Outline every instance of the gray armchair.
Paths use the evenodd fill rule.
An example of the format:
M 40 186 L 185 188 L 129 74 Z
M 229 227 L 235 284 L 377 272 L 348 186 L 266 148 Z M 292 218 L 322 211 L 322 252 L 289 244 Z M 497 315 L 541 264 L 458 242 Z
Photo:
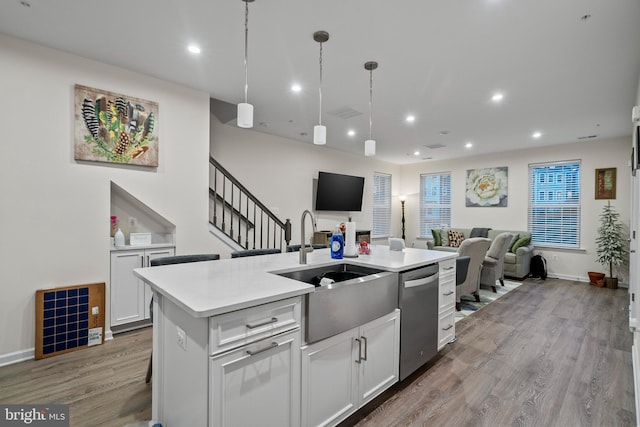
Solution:
M 460 256 L 470 256 L 469 266 L 467 270 L 467 277 L 460 285 L 456 286 L 456 310 L 460 312 L 461 306 L 460 304 L 462 295 L 473 295 L 479 303 L 479 296 L 478 292 L 480 283 L 480 276 L 483 262 L 490 246 L 491 240 L 487 238 L 476 237 L 465 239 L 460 245 L 458 252 Z
M 496 280 L 499 280 L 502 286 L 504 286 L 504 262 L 505 256 L 511 245 L 511 243 L 514 235 L 508 232 L 503 232 L 494 238 L 482 264 L 480 283 L 481 285 L 490 286 L 494 293 L 496 290 Z

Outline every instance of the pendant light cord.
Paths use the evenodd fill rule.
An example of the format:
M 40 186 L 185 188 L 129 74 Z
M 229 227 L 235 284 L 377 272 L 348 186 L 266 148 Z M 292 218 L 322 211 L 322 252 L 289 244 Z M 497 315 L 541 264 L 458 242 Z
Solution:
M 373 79 L 372 77 L 373 71 L 371 68 L 370 73 L 370 85 L 369 114 L 369 138 L 371 141 L 372 137 L 372 91 Z
M 244 45 L 245 51 L 244 61 L 245 77 L 245 86 L 244 90 L 245 94 L 245 103 L 248 103 L 248 22 L 249 10 L 248 3 L 249 2 L 245 1 L 245 47 Z
M 323 63 L 322 62 L 322 47 L 323 43 L 321 42 L 320 42 L 319 69 L 319 125 L 322 125 L 322 84 L 323 80 L 322 67 Z

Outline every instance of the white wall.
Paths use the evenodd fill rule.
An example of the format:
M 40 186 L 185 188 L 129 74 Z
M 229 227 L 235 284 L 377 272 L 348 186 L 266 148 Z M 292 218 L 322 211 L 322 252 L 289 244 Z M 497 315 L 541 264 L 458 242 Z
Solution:
M 344 153 L 324 146 L 316 146 L 233 126 L 223 124 L 212 114 L 211 119 L 211 155 L 256 196 L 266 204 L 283 221 L 289 218 L 292 224 L 292 244 L 300 244 L 301 213 L 306 209 L 313 210 L 312 199 L 313 193 L 312 189 L 313 181 L 318 175 L 318 170 L 366 177 L 362 212 L 352 212 L 352 220 L 356 222 L 357 229 L 370 229 L 372 221 L 372 196 L 373 172 L 392 173 L 392 194 L 398 194 L 400 167 L 371 158 Z M 337 223 L 348 221 L 347 214 L 341 215 L 314 212 L 317 223 L 318 230 L 332 230 Z M 399 201 L 392 214 L 392 234 L 400 236 Z M 306 218 L 305 231 L 308 240 L 312 235 L 310 222 Z
M 612 140 L 567 144 L 537 149 L 506 152 L 495 155 L 472 157 L 447 161 L 431 162 L 408 166 L 402 169 L 401 190 L 412 195 L 407 202 L 407 236 L 417 236 L 419 232 L 418 220 L 420 173 L 452 171 L 452 226 L 457 227 L 489 227 L 497 229 L 527 230 L 528 184 L 528 165 L 532 163 L 580 159 L 581 163 L 581 251 L 557 250 L 535 250 L 547 259 L 549 273 L 559 277 L 583 280 L 588 280 L 587 271 L 605 271 L 601 265 L 596 263 L 595 242 L 601 209 L 606 204 L 606 200 L 594 200 L 595 168 L 617 167 L 617 198 L 611 202 L 620 214 L 621 219 L 628 231 L 630 208 L 629 204 L 631 137 Z M 464 194 L 466 171 L 471 169 L 508 166 L 508 207 L 466 207 Z M 623 282 L 627 282 L 628 270 L 625 266 L 617 273 Z
M 0 35 L 0 114 L 3 154 L 0 158 L 0 223 L 2 227 L 0 250 L 0 326 L 0 364 L 32 355 L 34 344 L 35 290 L 59 286 L 103 282 L 109 283 L 109 240 L 110 182 L 113 181 L 176 225 L 177 253 L 215 251 L 219 243 L 208 231 L 208 200 L 209 102 L 208 94 L 8 37 Z M 155 169 L 111 165 L 103 163 L 76 162 L 73 157 L 73 107 L 74 84 L 80 84 L 158 102 L 159 168 Z M 107 325 L 109 324 L 107 295 Z

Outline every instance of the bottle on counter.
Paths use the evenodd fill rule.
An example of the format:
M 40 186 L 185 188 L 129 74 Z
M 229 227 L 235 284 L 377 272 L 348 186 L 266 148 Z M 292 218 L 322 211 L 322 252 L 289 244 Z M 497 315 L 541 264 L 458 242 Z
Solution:
M 334 231 L 331 238 L 331 246 L 330 244 L 331 252 L 331 257 L 334 259 L 342 259 L 344 250 L 344 239 L 341 231 L 340 230 L 339 226 L 337 226 Z
M 114 236 L 114 241 L 115 247 L 119 248 L 125 246 L 125 238 L 124 234 L 119 227 Z

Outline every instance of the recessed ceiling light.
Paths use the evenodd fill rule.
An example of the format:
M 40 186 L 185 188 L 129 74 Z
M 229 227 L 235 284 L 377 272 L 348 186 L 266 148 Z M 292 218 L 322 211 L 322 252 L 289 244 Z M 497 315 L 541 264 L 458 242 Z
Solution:
M 348 130 L 347 134 L 349 134 L 347 135 L 351 137 L 355 136 L 356 132 L 354 130 L 350 129 L 351 130 Z
M 473 147 L 473 143 L 469 142 L 468 141 L 465 145 L 466 148 L 471 148 Z
M 419 156 L 420 154 L 420 152 L 419 151 L 415 151 L 413 154 L 415 155 L 413 156 Z
M 536 139 L 541 137 L 542 135 L 542 133 L 540 132 L 534 132 L 532 135 L 533 138 L 537 138 Z
M 193 44 L 188 46 L 188 51 L 193 54 L 200 54 L 201 52 L 200 46 L 194 45 Z
M 498 92 L 499 93 L 494 93 L 491 98 L 492 101 L 497 103 L 503 100 L 504 96 L 503 94 Z
M 415 120 L 415 116 L 413 115 L 408 115 L 405 120 L 409 123 L 413 123 Z
M 292 92 L 297 93 L 301 92 L 301 88 L 302 89 L 300 85 L 296 83 L 294 83 L 293 85 L 292 83 L 291 90 Z
M 440 135 L 445 136 L 443 135 L 447 135 L 451 132 L 447 130 L 442 130 L 444 131 L 440 131 L 439 134 Z

